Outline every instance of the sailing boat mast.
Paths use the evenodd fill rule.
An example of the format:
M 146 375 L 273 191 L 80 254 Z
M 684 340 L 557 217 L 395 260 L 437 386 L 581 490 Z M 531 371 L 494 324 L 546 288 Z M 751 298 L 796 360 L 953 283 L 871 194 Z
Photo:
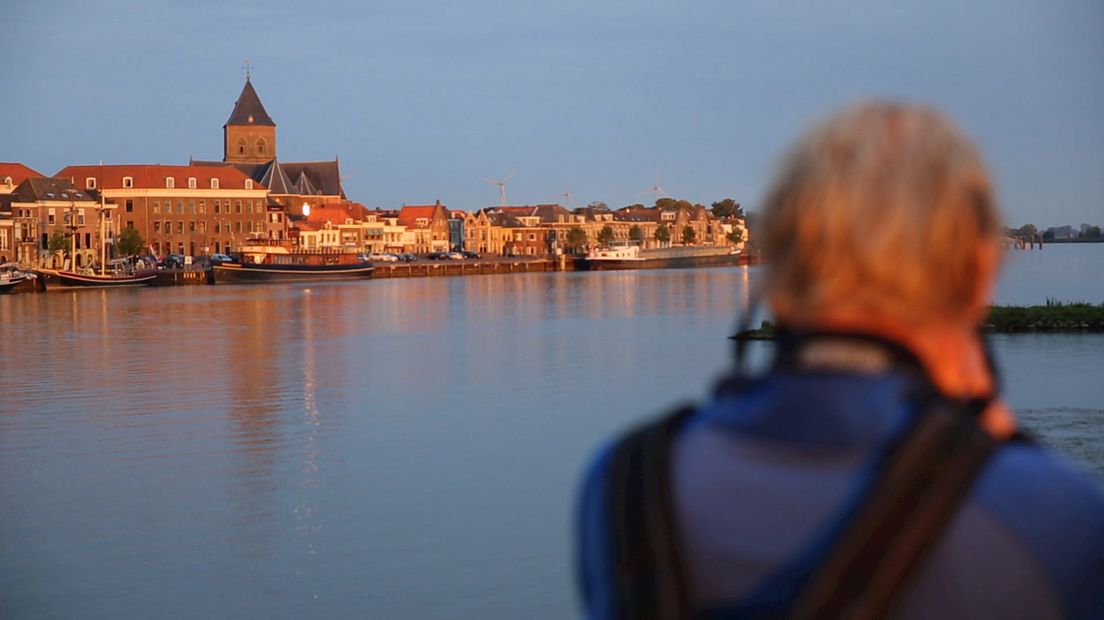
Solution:
M 100 206 L 99 210 L 100 236 L 99 240 L 101 252 L 100 271 L 100 275 L 107 275 L 106 260 L 106 238 L 104 224 L 104 212 L 105 208 L 103 191 L 101 189 L 100 194 Z

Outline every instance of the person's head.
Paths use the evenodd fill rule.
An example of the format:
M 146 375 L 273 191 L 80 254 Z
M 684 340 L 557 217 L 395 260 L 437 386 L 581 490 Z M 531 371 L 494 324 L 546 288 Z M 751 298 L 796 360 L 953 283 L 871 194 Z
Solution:
M 995 276 L 1001 224 L 989 178 L 976 148 L 945 118 L 926 106 L 875 101 L 856 105 L 827 120 L 801 139 L 786 158 L 765 200 L 761 241 L 766 258 L 767 279 L 765 293 L 779 322 L 794 324 L 815 323 L 819 317 L 839 313 L 916 324 L 979 319 Z

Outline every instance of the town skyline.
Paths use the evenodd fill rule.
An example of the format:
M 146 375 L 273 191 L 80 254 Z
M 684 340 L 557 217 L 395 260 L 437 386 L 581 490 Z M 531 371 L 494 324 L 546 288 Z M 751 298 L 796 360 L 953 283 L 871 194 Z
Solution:
M 480 179 L 499 179 L 516 170 L 508 185 L 509 204 L 561 204 L 574 208 L 599 200 L 614 207 L 655 201 L 646 190 L 657 184 L 670 196 L 704 204 L 730 196 L 755 211 L 783 148 L 809 123 L 858 98 L 875 94 L 930 102 L 945 111 L 977 141 L 992 169 L 1009 226 L 1099 224 L 1104 191 L 1104 89 L 1091 77 L 1104 71 L 1104 9 L 1068 3 L 1049 11 L 1022 3 L 998 16 L 979 9 L 871 9 L 860 15 L 774 9 L 762 6 L 536 7 L 529 16 L 480 4 L 464 11 L 430 3 L 365 8 L 330 3 L 320 14 L 329 31 L 296 37 L 234 37 L 234 23 L 252 14 L 255 27 L 278 36 L 293 9 L 248 3 L 200 5 L 205 11 L 117 2 L 97 13 L 83 6 L 55 14 L 48 5 L 16 7 L 10 21 L 18 27 L 4 50 L 22 70 L 14 76 L 15 91 L 27 94 L 6 103 L 10 123 L 0 160 L 21 162 L 49 176 L 70 165 L 166 163 L 219 159 L 219 129 L 244 80 L 243 60 L 251 59 L 253 80 L 279 128 L 281 157 L 302 161 L 339 160 L 348 197 L 375 209 L 440 201 L 466 212 L 498 204 L 498 188 Z M 89 36 L 114 43 L 87 54 L 56 54 L 50 46 L 66 25 L 79 25 Z M 163 21 L 175 23 L 173 34 L 138 27 Z M 360 23 L 365 36 L 350 36 Z

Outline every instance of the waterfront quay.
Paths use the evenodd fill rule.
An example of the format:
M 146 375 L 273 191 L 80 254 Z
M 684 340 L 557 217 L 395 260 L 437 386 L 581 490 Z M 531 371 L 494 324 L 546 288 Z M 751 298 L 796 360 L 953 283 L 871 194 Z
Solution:
M 549 258 L 499 257 L 441 261 L 422 259 L 409 262 L 392 262 L 374 263 L 373 279 L 444 277 L 533 273 L 561 271 L 576 271 L 579 258 L 575 256 L 563 255 Z M 189 266 L 184 268 L 160 269 L 151 286 L 162 287 L 216 284 L 211 267 Z M 25 281 L 13 289 L 13 293 L 26 292 L 72 291 L 77 288 L 61 286 L 51 274 L 41 274 L 38 279 Z M 738 265 L 752 265 L 758 262 L 757 254 L 749 253 L 741 255 Z

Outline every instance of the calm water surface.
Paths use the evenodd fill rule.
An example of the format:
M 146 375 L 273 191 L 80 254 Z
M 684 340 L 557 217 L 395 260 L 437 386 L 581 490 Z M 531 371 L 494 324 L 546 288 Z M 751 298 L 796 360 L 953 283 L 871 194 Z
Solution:
M 728 340 L 756 269 L 537 274 L 300 285 L 192 287 L 0 296 L 0 617 L 194 617 L 562 618 L 576 615 L 570 552 L 572 495 L 589 453 L 616 428 L 682 400 L 701 397 L 729 360 Z M 1010 401 L 1042 439 L 1104 476 L 1103 337 L 1096 335 L 995 337 Z M 1043 252 L 1010 254 L 998 300 L 1010 303 L 1041 303 L 1048 297 L 1104 302 L 1104 246 L 1048 246 Z

